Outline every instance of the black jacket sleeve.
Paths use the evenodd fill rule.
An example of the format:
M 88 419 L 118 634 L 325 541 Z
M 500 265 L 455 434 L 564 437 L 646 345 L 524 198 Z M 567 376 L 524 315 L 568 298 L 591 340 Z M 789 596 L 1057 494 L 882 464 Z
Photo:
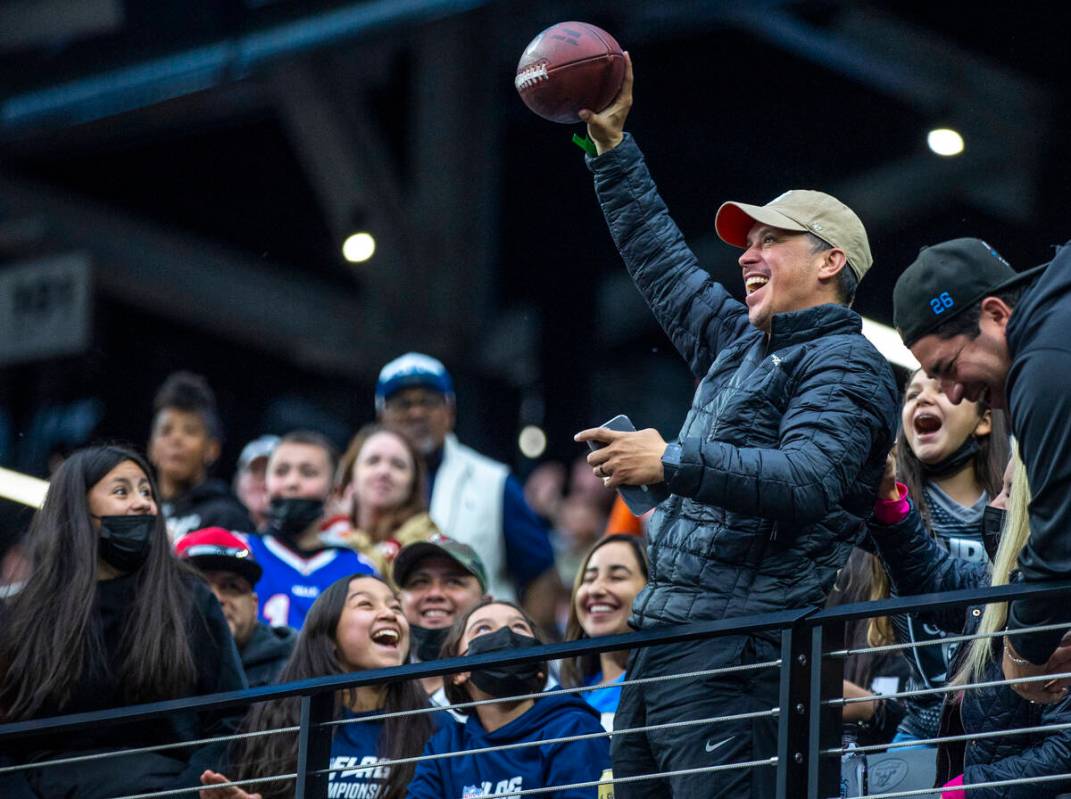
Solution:
M 744 335 L 762 336 L 760 332 L 750 325 L 746 308 L 700 267 L 660 196 L 639 149 L 630 134 L 625 134 L 625 140 L 615 148 L 595 158 L 588 158 L 589 167 L 594 174 L 596 192 L 611 234 L 629 272 L 660 324 L 697 377 L 705 376 L 721 348 Z
M 967 766 L 964 770 L 964 782 L 968 785 L 988 782 L 1045 777 L 1068 773 L 1071 760 L 1071 729 L 1058 729 L 1027 746 L 1022 747 L 1015 755 L 998 759 L 993 762 Z M 978 799 L 1044 799 L 1064 794 L 1071 780 L 1042 782 L 1027 782 L 1019 785 L 980 789 L 969 791 L 968 796 Z M 1040 725 L 1052 725 L 1067 724 L 1069 719 L 1069 699 L 1042 707 Z
M 200 580 L 195 580 L 193 611 L 190 627 L 191 643 L 198 669 L 197 696 L 245 689 L 247 684 L 238 653 L 228 625 L 217 600 Z M 225 762 L 228 742 L 216 742 L 200 746 L 191 753 L 186 769 L 180 774 L 173 785 L 174 789 L 198 785 L 201 773 L 206 769 L 219 770 Z M 242 710 L 205 711 L 198 715 L 198 729 L 194 736 L 201 739 L 233 734 L 237 731 L 242 715 Z
M 688 437 L 681 442 L 681 464 L 668 484 L 671 492 L 736 512 L 771 519 L 795 528 L 818 522 L 835 509 L 876 448 L 888 449 L 888 431 L 895 427 L 879 370 L 885 366 L 874 362 L 861 336 L 858 343 L 817 350 L 801 368 L 799 379 L 782 419 L 777 448 L 738 447 L 726 442 Z
M 989 569 L 986 565 L 954 557 L 929 534 L 916 507 L 912 505 L 910 512 L 900 522 L 890 525 L 880 525 L 872 517 L 868 524 L 868 532 L 878 551 L 878 555 L 894 586 L 894 594 L 909 595 L 946 592 L 982 587 L 990 583 Z M 958 631 L 963 628 L 964 608 L 953 608 L 938 612 L 926 611 L 917 612 L 919 617 L 947 631 Z
M 1013 387 L 1010 402 L 1017 438 L 1028 475 L 1032 498 L 1029 508 L 1030 537 L 1020 555 L 1019 564 L 1024 581 L 1030 583 L 1071 578 L 1071 458 L 1067 455 L 1071 440 L 1071 350 L 1033 349 L 1015 359 L 1009 381 Z M 1010 605 L 1008 629 L 1071 622 L 1071 603 L 1065 599 L 1020 599 Z M 1059 642 L 1064 630 L 1017 636 L 1015 646 L 1022 656 L 1037 664 L 1045 663 Z
M 937 543 L 927 532 L 917 509 L 912 503 L 911 511 L 900 522 L 890 525 L 882 525 L 871 519 L 867 527 L 872 539 L 876 544 L 879 555 L 899 595 L 945 592 L 983 587 L 990 582 L 989 570 L 985 565 L 955 557 Z

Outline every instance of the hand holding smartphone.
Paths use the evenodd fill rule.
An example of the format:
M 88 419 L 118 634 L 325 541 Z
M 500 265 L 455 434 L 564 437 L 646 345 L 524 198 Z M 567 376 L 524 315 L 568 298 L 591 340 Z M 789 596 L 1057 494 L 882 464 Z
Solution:
M 635 486 L 627 485 L 618 486 L 618 491 L 631 512 L 635 515 L 639 516 L 649 511 L 668 498 L 670 494 L 664 482 L 650 485 Z M 619 414 L 601 425 L 599 427 L 621 432 L 637 432 L 635 427 L 627 415 Z M 594 451 L 606 445 L 596 441 L 588 441 L 589 448 Z

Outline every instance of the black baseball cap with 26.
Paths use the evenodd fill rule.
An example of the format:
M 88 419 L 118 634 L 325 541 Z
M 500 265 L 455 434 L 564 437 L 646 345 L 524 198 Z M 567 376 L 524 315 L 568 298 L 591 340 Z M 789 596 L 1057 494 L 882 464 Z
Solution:
M 959 238 L 921 249 L 917 258 L 898 279 L 894 289 L 894 324 L 905 345 L 910 347 L 921 338 L 985 298 L 999 293 L 1035 278 L 1049 264 L 1044 264 L 1022 272 L 1015 272 L 1004 258 L 985 241 L 975 238 Z

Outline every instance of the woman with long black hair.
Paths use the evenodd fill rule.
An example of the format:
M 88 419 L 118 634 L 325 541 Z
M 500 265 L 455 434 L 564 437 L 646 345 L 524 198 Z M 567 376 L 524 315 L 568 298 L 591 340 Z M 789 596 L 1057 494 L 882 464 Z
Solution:
M 54 474 L 43 507 L 35 516 L 27 539 L 32 561 L 30 576 L 21 590 L 0 607 L 0 721 L 12 722 L 239 689 L 245 685 L 240 663 L 223 613 L 208 587 L 172 556 L 149 466 L 139 454 L 120 446 L 101 446 L 76 451 Z M 5 785 L 4 796 L 96 797 L 197 785 L 199 773 L 217 764 L 225 749 L 222 744 L 95 760 L 59 767 L 45 767 L 43 762 L 63 756 L 213 737 L 233 732 L 235 718 L 228 715 L 187 712 L 56 736 L 21 739 L 4 754 L 15 762 L 41 764 L 21 774 L 18 787 Z
M 328 795 L 402 799 L 416 766 L 412 762 L 388 767 L 378 763 L 419 756 L 436 724 L 455 724 L 446 713 L 419 713 L 380 719 L 385 714 L 431 707 L 424 691 L 418 682 L 407 681 L 338 692 L 335 698 L 335 717 L 352 722 L 337 726 L 332 743 Z M 310 609 L 291 658 L 278 679 L 287 682 L 403 665 L 409 657 L 409 626 L 396 593 L 379 577 L 354 575 L 337 580 L 320 595 Z M 202 792 L 203 799 L 281 799 L 294 795 L 294 780 L 269 780 L 272 776 L 295 773 L 298 753 L 297 734 L 261 735 L 242 739 L 234 751 L 229 775 L 240 781 L 264 778 L 250 786 L 252 794 L 238 787 L 206 788 Z M 243 732 L 258 732 L 300 725 L 300 697 L 256 704 L 243 723 Z M 222 773 L 207 771 L 201 781 L 208 787 L 230 781 Z

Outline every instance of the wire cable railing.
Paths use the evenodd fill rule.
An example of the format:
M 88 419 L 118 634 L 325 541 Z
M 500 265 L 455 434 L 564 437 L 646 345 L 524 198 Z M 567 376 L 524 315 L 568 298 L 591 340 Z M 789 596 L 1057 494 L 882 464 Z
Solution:
M 0 752 L 21 739 L 93 729 L 101 725 L 125 724 L 174 712 L 236 710 L 264 701 L 301 700 L 303 708 L 321 708 L 304 713 L 300 725 L 83 754 L 73 753 L 38 761 L 0 765 L 0 778 L 17 772 L 77 765 L 90 761 L 136 756 L 275 735 L 297 735 L 305 753 L 314 751 L 308 740 L 320 741 L 319 754 L 299 757 L 297 769 L 228 782 L 215 787 L 247 788 L 285 781 L 293 784 L 295 798 L 322 799 L 332 779 L 343 773 L 526 750 L 625 736 L 641 736 L 668 730 L 765 719 L 777 720 L 777 755 L 686 769 L 669 769 L 648 774 L 604 775 L 559 785 L 540 785 L 479 794 L 482 799 L 503 799 L 591 789 L 614 784 L 671 779 L 696 774 L 776 769 L 778 798 L 824 799 L 835 795 L 842 756 L 862 758 L 914 748 L 989 739 L 1048 735 L 1071 730 L 1071 722 L 1030 725 L 972 734 L 948 734 L 919 740 L 859 746 L 835 744 L 842 709 L 858 703 L 996 689 L 1071 678 L 1071 671 L 1008 679 L 997 679 L 845 698 L 839 689 L 847 656 L 910 649 L 913 644 L 850 648 L 841 644 L 846 621 L 873 616 L 1007 601 L 1025 596 L 1071 594 L 1071 583 L 1048 586 L 1006 586 L 919 597 L 903 597 L 825 610 L 812 608 L 643 631 L 597 639 L 554 644 L 508 653 L 501 652 L 284 684 L 238 692 L 62 717 L 0 724 Z M 602 686 L 561 687 L 514 696 L 339 718 L 334 716 L 335 695 L 361 687 L 446 675 L 492 665 L 519 664 L 730 636 L 759 635 L 781 641 L 781 656 L 756 663 L 740 663 L 622 680 L 622 688 L 778 670 L 780 701 L 762 710 L 659 721 L 654 723 L 405 757 L 379 758 L 367 766 L 329 764 L 326 753 L 334 732 L 349 725 L 448 711 L 472 712 L 487 704 L 584 694 Z M 1052 624 L 1026 630 L 949 636 L 916 644 L 927 646 L 1071 628 L 1071 624 Z M 1071 780 L 1071 774 L 1056 774 L 962 786 L 964 791 Z M 192 785 L 111 797 L 115 799 L 158 799 L 193 795 L 204 786 Z M 902 790 L 848 795 L 876 799 L 939 795 L 939 789 L 913 787 Z

